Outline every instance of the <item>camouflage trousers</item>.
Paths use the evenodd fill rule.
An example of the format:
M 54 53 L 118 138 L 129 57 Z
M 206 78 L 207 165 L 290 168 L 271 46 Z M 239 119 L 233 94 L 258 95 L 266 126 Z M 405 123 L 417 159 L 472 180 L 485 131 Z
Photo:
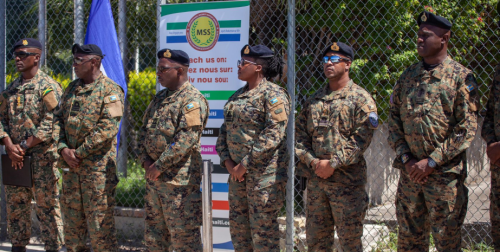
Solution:
M 67 251 L 70 252 L 91 251 L 86 245 L 87 237 L 89 236 L 93 251 L 117 251 L 117 243 L 114 216 L 115 198 L 114 199 L 115 191 L 118 181 L 116 174 L 112 173 L 98 172 L 92 172 L 87 175 L 80 175 L 71 171 L 63 173 L 63 194 L 61 202 L 64 216 L 65 239 Z
M 152 252 L 169 251 L 183 252 L 202 251 L 200 229 L 202 222 L 202 199 L 199 185 L 184 185 L 182 186 L 169 184 L 159 178 L 157 181 L 147 181 L 146 187 L 145 206 L 146 215 L 145 224 L 145 238 L 147 250 Z
M 40 222 L 41 234 L 41 239 L 45 244 L 45 250 L 57 250 L 61 248 L 64 243 L 63 224 L 61 213 L 59 198 L 59 188 L 57 182 L 60 176 L 58 171 L 53 162 L 42 159 L 33 155 L 33 176 L 34 184 L 33 188 L 10 186 L 5 186 L 7 201 L 7 210 L 8 232 L 10 238 L 13 246 L 26 246 L 29 242 L 31 234 L 31 202 L 34 197 L 36 204 L 35 210 L 37 217 Z
M 398 243 L 398 251 L 404 252 L 409 251 L 429 251 L 429 231 L 432 231 L 433 237 L 437 251 L 461 251 L 461 227 L 466 216 L 468 200 L 468 190 L 464 184 L 462 175 L 451 173 L 444 173 L 436 171 L 428 176 L 428 181 L 423 185 L 412 183 L 406 170 L 400 170 L 400 177 L 396 198 L 396 213 L 399 226 Z
M 280 239 L 279 226 L 277 219 L 279 216 L 279 212 L 284 202 L 284 187 L 281 183 L 262 188 L 258 186 L 248 174 L 243 182 L 229 180 L 229 215 L 231 239 L 236 252 L 257 252 L 280 251 L 279 241 Z
M 493 240 L 493 244 L 496 252 L 500 252 L 500 166 L 491 165 L 491 182 L 490 205 L 490 217 L 492 225 L 491 233 Z
M 354 252 L 359 251 L 363 251 L 362 241 L 363 229 L 363 221 L 366 214 L 368 203 L 368 198 L 364 185 L 359 185 L 351 186 L 330 182 L 320 178 L 314 177 L 307 180 L 307 204 L 306 215 L 307 219 L 306 224 L 307 243 L 309 251 L 333 251 L 334 241 L 334 229 L 336 228 L 337 234 L 339 238 L 340 245 L 344 251 Z

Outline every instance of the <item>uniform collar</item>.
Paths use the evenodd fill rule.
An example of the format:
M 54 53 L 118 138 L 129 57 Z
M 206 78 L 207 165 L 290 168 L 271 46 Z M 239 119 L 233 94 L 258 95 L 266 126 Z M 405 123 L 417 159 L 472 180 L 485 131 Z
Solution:
M 352 90 L 353 86 L 354 83 L 352 79 L 350 79 L 347 85 L 343 88 L 337 91 L 333 92 L 329 89 L 329 85 L 328 84 L 323 87 L 317 94 L 315 98 L 318 99 L 328 101 L 326 100 L 331 100 L 343 98 Z
M 19 76 L 15 81 L 13 84 L 14 85 L 13 88 L 15 88 L 21 91 L 30 88 L 36 88 L 36 84 L 37 84 L 39 79 L 45 75 L 41 70 L 38 70 L 34 77 L 29 81 L 26 83 L 22 84 L 22 75 L 19 75 Z
M 431 74 L 429 75 L 438 79 L 442 79 L 445 74 L 446 71 L 444 70 L 449 69 L 449 65 L 451 64 L 452 60 L 452 58 L 448 55 L 443 62 L 430 71 L 426 71 L 423 66 L 423 60 L 418 63 L 417 67 L 419 70 L 419 75 L 422 75 Z
M 259 84 L 257 87 L 251 90 L 248 90 L 249 86 L 248 83 L 243 87 L 242 92 L 237 96 L 240 97 L 251 97 L 256 95 L 256 94 L 261 92 L 261 91 L 265 86 L 265 85 L 268 81 L 264 78 Z
M 163 103 L 169 103 L 175 100 L 179 95 L 181 93 L 191 85 L 189 82 L 190 81 L 186 81 L 179 89 L 175 90 L 173 94 L 171 96 L 167 97 L 163 100 Z M 165 92 L 165 97 L 167 94 L 167 92 L 171 92 L 167 89 Z
M 87 92 L 93 90 L 97 85 L 97 83 L 99 83 L 103 81 L 106 77 L 101 71 L 99 75 L 94 82 L 88 84 L 84 84 L 83 79 L 79 79 L 79 84 L 78 86 L 82 88 L 78 91 L 81 92 Z M 77 88 L 78 90 L 78 87 Z

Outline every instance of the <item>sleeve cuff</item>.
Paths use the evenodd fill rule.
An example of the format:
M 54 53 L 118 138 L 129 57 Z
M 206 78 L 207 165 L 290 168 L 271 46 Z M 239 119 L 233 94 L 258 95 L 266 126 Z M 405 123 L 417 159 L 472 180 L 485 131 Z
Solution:
M 60 155 L 61 153 L 61 151 L 65 148 L 70 148 L 64 143 L 59 143 L 58 146 L 57 151 Z
M 406 143 L 399 145 L 396 151 L 397 156 L 399 157 L 403 154 L 407 153 L 411 153 L 411 151 L 409 147 Z
M 341 164 L 340 159 L 337 155 L 334 155 L 330 160 L 329 162 L 331 167 L 335 169 L 339 168 L 338 167 L 342 166 L 342 162 Z
M 439 149 L 434 150 L 434 152 L 430 154 L 430 156 L 429 157 L 433 159 L 436 163 L 437 165 L 436 169 L 437 168 L 443 165 L 446 161 L 443 154 L 438 151 L 441 149 L 437 148 Z
M 220 156 L 220 166 L 224 168 L 226 168 L 225 164 L 225 160 L 230 159 L 230 157 L 229 153 L 225 152 L 223 153 L 221 153 Z
M 87 157 L 88 155 L 89 154 L 85 152 L 82 148 L 83 145 L 81 146 L 75 150 L 75 153 L 78 158 L 83 159 Z
M 316 157 L 309 153 L 305 153 L 307 154 L 303 155 L 301 159 L 303 163 L 305 163 L 306 166 L 310 168 L 312 168 L 311 166 L 311 162 L 316 159 L 317 159 Z
M 37 131 L 33 136 L 42 141 L 42 142 L 46 142 L 50 140 L 51 138 L 52 140 L 52 136 L 51 134 L 47 134 L 41 131 L 42 130 L 37 130 Z M 50 137 L 45 137 L 48 136 Z
M 1 132 L 0 135 L 0 140 L 6 137 L 8 137 L 8 134 L 5 132 Z
M 247 156 L 246 156 L 242 159 L 240 163 L 248 170 L 248 169 L 250 165 L 250 162 L 248 154 Z

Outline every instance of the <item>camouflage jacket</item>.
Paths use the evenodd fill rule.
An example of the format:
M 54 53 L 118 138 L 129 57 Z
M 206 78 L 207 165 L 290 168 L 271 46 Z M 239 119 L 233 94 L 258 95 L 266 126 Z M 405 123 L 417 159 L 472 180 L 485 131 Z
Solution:
M 26 151 L 28 156 L 34 153 L 42 153 L 50 152 L 55 161 L 57 157 L 56 142 L 52 139 L 54 110 L 58 103 L 62 92 L 61 86 L 49 76 L 40 70 L 38 70 L 37 74 L 28 82 L 23 85 L 21 76 L 14 80 L 0 95 L 0 139 L 9 136 L 14 144 L 19 144 L 22 140 L 26 140 L 30 136 L 34 136 L 43 142 Z
M 490 90 L 489 99 L 486 108 L 486 113 L 483 124 L 482 129 L 482 136 L 488 145 L 489 144 L 500 141 L 500 127 L 498 126 L 500 123 L 500 65 L 497 65 Z
M 158 93 L 150 104 L 145 112 L 143 120 L 143 125 L 140 130 L 140 143 L 139 143 L 141 163 L 149 159 L 155 162 L 156 167 L 162 172 L 162 178 L 165 182 L 177 185 L 199 185 L 201 182 L 201 170 L 202 162 L 200 140 L 202 132 L 207 123 L 209 112 L 208 104 L 204 96 L 191 83 L 187 82 L 175 91 L 163 90 Z
M 82 163 L 76 172 L 82 175 L 92 172 L 116 172 L 116 147 L 117 141 L 116 137 L 123 112 L 124 93 L 121 87 L 102 73 L 93 83 L 84 84 L 82 79 L 77 79 L 70 83 L 63 95 L 60 104 L 55 113 L 54 128 L 54 136 L 58 141 L 58 152 L 65 148 L 76 149 L 76 155 L 82 159 Z M 69 167 L 61 156 L 59 164 L 61 168 L 67 168 Z
M 388 141 L 392 148 L 396 151 L 397 157 L 394 162 L 394 168 L 403 168 L 400 156 L 405 153 L 411 153 L 418 161 L 430 157 L 436 162 L 438 171 L 460 173 L 465 170 L 465 152 L 473 139 L 477 128 L 477 110 L 479 99 L 476 80 L 472 72 L 448 56 L 440 65 L 430 71 L 426 71 L 423 67 L 423 62 L 416 63 L 405 70 L 395 85 L 392 98 L 389 121 L 389 134 Z
M 286 174 L 289 158 L 286 143 L 286 130 L 290 108 L 289 94 L 284 89 L 273 83 L 264 80 L 254 89 L 248 91 L 248 84 L 236 91 L 224 106 L 224 122 L 221 127 L 216 147 L 220 160 L 221 166 L 225 167 L 224 160 L 231 159 L 238 164 L 241 163 L 247 170 L 247 176 L 253 177 L 257 187 L 263 188 L 279 182 L 286 182 Z
M 317 177 L 310 163 L 317 158 L 330 160 L 330 166 L 335 168 L 333 175 L 326 179 L 331 182 L 352 185 L 362 185 L 366 183 L 367 177 L 366 164 L 363 154 L 370 144 L 374 131 L 378 126 L 378 118 L 376 105 L 369 93 L 351 80 L 344 88 L 338 91 L 332 92 L 327 85 L 316 92 L 304 105 L 296 121 L 296 154 L 301 163 L 298 168 L 298 175 L 309 177 Z

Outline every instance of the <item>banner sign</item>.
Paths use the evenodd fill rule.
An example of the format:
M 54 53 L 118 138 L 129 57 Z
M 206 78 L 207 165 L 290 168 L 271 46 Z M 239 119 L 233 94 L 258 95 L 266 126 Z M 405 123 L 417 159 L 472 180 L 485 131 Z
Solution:
M 201 141 L 201 150 L 203 159 L 211 159 L 215 166 L 212 176 L 213 222 L 214 251 L 224 251 L 233 250 L 229 232 L 228 179 L 229 175 L 225 169 L 220 167 L 220 161 L 215 149 L 216 141 L 224 118 L 223 108 L 229 97 L 238 89 L 245 84 L 237 78 L 237 62 L 240 58 L 240 49 L 249 42 L 249 30 L 250 0 L 244 1 L 205 2 L 197 3 L 171 4 L 161 5 L 161 14 L 158 43 L 160 48 L 178 49 L 186 52 L 190 56 L 189 81 L 209 100 L 210 112 L 207 126 L 203 133 Z

